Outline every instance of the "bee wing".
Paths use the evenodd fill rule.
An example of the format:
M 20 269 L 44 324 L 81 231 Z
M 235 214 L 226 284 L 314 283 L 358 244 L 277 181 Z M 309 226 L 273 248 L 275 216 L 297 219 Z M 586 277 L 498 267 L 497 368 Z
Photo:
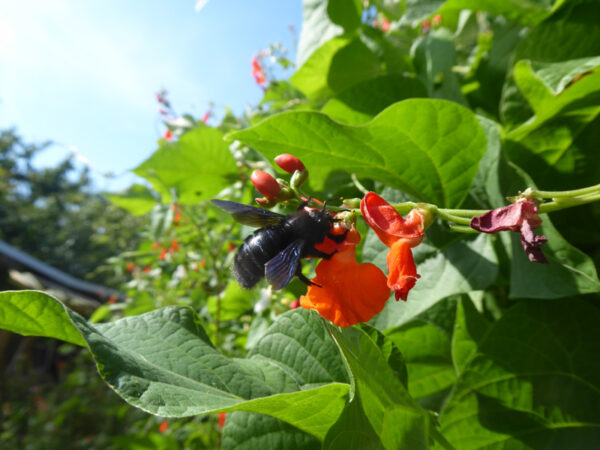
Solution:
M 265 277 L 267 281 L 271 285 L 274 290 L 279 290 L 286 286 L 296 274 L 303 250 L 305 245 L 305 241 L 301 239 L 297 239 L 265 264 Z
M 234 220 L 243 224 L 255 227 L 262 227 L 278 223 L 286 216 L 266 210 L 235 202 L 222 200 L 212 199 L 212 203 L 227 212 L 231 214 Z

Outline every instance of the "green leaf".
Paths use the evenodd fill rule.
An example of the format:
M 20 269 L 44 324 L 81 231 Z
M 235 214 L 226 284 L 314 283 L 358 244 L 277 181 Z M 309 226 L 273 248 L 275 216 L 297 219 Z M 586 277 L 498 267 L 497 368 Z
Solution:
M 230 186 L 232 180 L 238 172 L 235 161 L 222 137 L 222 133 L 216 129 L 205 126 L 200 126 L 180 136 L 180 140 L 173 142 L 161 142 L 161 147 L 148 159 L 136 168 L 133 172 L 151 182 L 155 190 L 165 197 L 169 199 L 171 190 L 175 190 L 179 202 L 193 204 L 212 198 L 223 189 Z
M 11 292 L 2 294 L 2 305 L 10 305 L 11 317 L 26 324 L 19 326 L 1 324 L 5 328 L 29 334 L 65 339 L 78 344 L 83 343 L 73 335 L 73 324 L 85 340 L 96 362 L 100 375 L 127 402 L 148 412 L 165 417 L 180 417 L 226 411 L 243 411 L 266 414 L 288 423 L 322 440 L 344 409 L 349 389 L 345 369 L 335 346 L 321 321 L 311 312 L 304 310 L 284 314 L 263 336 L 246 359 L 229 359 L 213 347 L 192 310 L 180 307 L 170 307 L 108 323 L 92 325 L 49 295 L 27 292 L 18 296 Z M 33 310 L 24 301 L 33 296 Z M 48 321 L 40 313 L 52 312 Z M 33 320 L 36 327 L 26 325 Z M 41 295 L 37 300 L 34 294 Z
M 577 136 L 600 114 L 600 71 L 596 71 L 582 78 L 567 88 L 561 87 L 564 83 L 572 81 L 575 74 L 582 74 L 591 64 L 600 63 L 600 57 L 555 64 L 538 64 L 527 61 L 521 61 L 515 66 L 514 77 L 519 88 L 536 114 L 532 119 L 507 133 L 505 137 L 506 152 L 510 160 L 523 167 L 527 167 L 534 179 L 546 189 L 551 190 L 578 187 L 565 185 L 570 181 L 576 183 L 596 182 L 600 174 L 600 159 L 595 145 L 585 147 L 572 145 Z
M 424 320 L 416 319 L 385 333 L 402 352 L 406 359 L 408 375 L 408 390 L 411 396 L 417 399 L 422 399 L 447 392 L 456 380 L 456 373 L 452 363 L 450 348 L 450 337 L 446 331 Z M 426 404 L 431 407 L 430 403 Z
M 359 83 L 349 88 L 327 102 L 321 111 L 336 120 L 344 123 L 357 125 L 367 122 L 383 110 L 394 103 L 412 97 L 427 97 L 427 92 L 423 84 L 416 79 L 403 75 L 394 74 L 375 78 Z
M 554 8 L 550 8 L 554 2 L 545 0 L 513 0 L 509 1 L 503 0 L 447 0 L 439 10 L 438 13 L 443 15 L 462 10 L 483 11 L 495 15 L 501 15 L 514 22 L 524 25 L 534 25 L 540 22 L 550 15 L 556 7 L 564 2 L 564 0 L 558 0 Z
M 443 232 L 433 227 L 429 228 L 424 242 L 412 250 L 418 270 L 421 277 L 409 294 L 407 302 L 396 302 L 392 296 L 381 313 L 374 320 L 374 324 L 380 331 L 399 326 L 409 321 L 441 300 L 452 295 L 483 289 L 494 283 L 498 273 L 497 259 L 490 236 L 481 234 L 473 240 L 459 239 L 452 243 L 449 232 Z M 368 234 L 363 251 L 364 258 L 379 266 L 383 270 L 387 271 L 386 255 L 389 249 L 382 244 L 372 232 Z
M 237 411 L 228 414 L 223 432 L 222 450 L 253 450 L 257 449 L 264 450 L 296 449 L 301 450 L 321 450 L 321 443 L 315 438 L 286 423 L 265 415 Z
M 446 0 L 406 0 L 406 10 L 402 20 L 404 22 L 411 22 L 420 21 L 432 15 L 443 5 Z
M 421 80 L 425 83 L 430 97 L 441 98 L 454 101 L 462 104 L 466 104 L 461 92 L 460 84 L 458 78 L 452 68 L 457 64 L 456 57 L 456 50 L 453 36 L 445 29 L 440 29 L 432 32 L 421 38 L 415 40 L 411 52 L 415 69 Z
M 594 293 L 600 292 L 600 283 L 593 260 L 584 253 L 571 245 L 563 238 L 550 221 L 548 215 L 542 214 L 543 223 L 536 233 L 546 236 L 549 241 L 541 247 L 550 264 L 539 264 L 531 263 L 525 254 L 518 233 L 511 233 L 512 257 L 510 296 L 520 298 L 544 298 L 548 299 L 566 297 L 577 294 Z
M 546 20 L 530 30 L 516 47 L 513 59 L 516 62 L 526 59 L 541 62 L 558 62 L 600 55 L 600 29 L 597 25 L 596 17 L 600 14 L 600 5 L 596 2 L 582 2 L 578 4 L 571 2 Z M 515 84 L 514 79 L 511 75 L 505 83 L 500 108 L 504 120 L 509 128 L 515 126 L 528 120 L 533 114 L 527 102 Z
M 312 100 L 324 100 L 359 82 L 372 78 L 378 75 L 381 69 L 379 61 L 375 54 L 357 37 L 352 39 L 347 37 L 337 37 L 328 41 L 312 54 L 308 59 L 294 74 L 290 79 L 290 82 Z
M 541 448 L 548 449 L 595 449 L 600 443 L 600 423 L 598 412 L 600 401 L 600 364 L 597 357 L 600 351 L 600 332 L 597 324 L 600 319 L 600 310 L 581 300 L 571 299 L 567 301 L 532 301 L 522 302 L 509 310 L 491 329 L 478 345 L 477 352 L 466 365 L 457 383 L 452 397 L 440 417 L 443 435 L 457 448 L 462 450 L 502 448 L 521 449 Z
M 297 67 L 302 66 L 313 52 L 335 36 L 343 34 L 343 28 L 333 23 L 328 16 L 328 3 L 322 0 L 303 0 L 303 21 L 297 51 Z
M 363 7 L 361 0 L 327 0 L 327 13 L 332 22 L 343 27 L 346 33 L 350 32 L 360 26 Z
M 345 358 L 353 377 L 357 392 L 366 416 L 386 449 L 407 449 L 416 450 L 429 448 L 429 431 L 430 423 L 428 415 L 409 394 L 399 379 L 395 377 L 386 359 L 377 346 L 365 332 L 356 328 L 339 329 L 331 327 L 334 336 Z
M 105 194 L 108 199 L 114 204 L 122 208 L 135 215 L 144 215 L 151 211 L 158 201 L 150 189 L 143 185 L 138 184 L 134 184 L 124 191 L 119 193 Z
M 384 448 L 376 433 L 374 431 L 363 409 L 358 396 L 355 396 L 353 400 L 349 403 L 336 423 L 330 429 L 324 440 L 322 450 L 383 450 Z
M 86 346 L 85 341 L 71 321 L 67 313 L 67 307 L 57 300 L 45 293 L 36 291 L 6 291 L 0 293 L 0 328 L 26 336 L 39 336 L 57 339 L 81 346 Z
M 237 282 L 231 281 L 227 286 L 221 298 L 209 297 L 207 305 L 209 314 L 214 318 L 222 322 L 229 321 L 237 318 L 251 309 L 252 305 L 252 296 L 251 291 L 241 288 Z
M 324 114 L 315 112 L 297 112 L 283 113 L 269 118 L 252 128 L 228 135 L 230 139 L 239 140 L 257 149 L 269 160 L 281 153 L 291 153 L 301 159 L 310 171 L 310 181 L 318 188 L 322 188 L 331 172 L 343 171 L 379 181 L 391 187 L 405 191 L 420 200 L 451 207 L 459 205 L 466 195 L 476 172 L 479 161 L 485 150 L 485 135 L 472 112 L 457 104 L 441 100 L 419 99 L 410 99 L 392 105 L 370 122 L 362 126 L 346 126 L 334 121 Z
M 457 310 L 456 319 L 452 341 L 452 357 L 457 373 L 462 373 L 466 365 L 477 350 L 477 345 L 485 335 L 490 327 L 489 323 L 475 308 L 472 302 L 466 297 L 462 297 L 457 304 Z

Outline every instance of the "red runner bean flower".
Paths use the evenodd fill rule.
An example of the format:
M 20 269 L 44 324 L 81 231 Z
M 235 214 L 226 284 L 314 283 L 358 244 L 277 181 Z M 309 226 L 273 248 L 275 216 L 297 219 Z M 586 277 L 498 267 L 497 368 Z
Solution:
M 389 288 L 395 291 L 395 298 L 406 301 L 408 293 L 414 286 L 419 277 L 413 257 L 411 249 L 422 242 L 424 235 L 424 211 L 414 208 L 405 219 L 388 203 L 377 194 L 369 191 L 361 201 L 361 212 L 366 222 L 375 232 L 379 238 L 390 250 L 387 256 L 388 273 L 387 284 Z
M 324 259 L 320 261 L 316 269 L 316 276 L 312 281 L 317 284 L 309 286 L 306 294 L 300 297 L 300 305 L 307 309 L 316 309 L 320 315 L 341 327 L 348 327 L 360 322 L 367 322 L 382 310 L 389 296 L 389 292 L 385 276 L 378 267 L 370 263 L 358 263 L 355 258 L 355 247 L 360 241 L 360 234 L 354 228 L 348 232 L 344 242 L 339 245 L 328 239 L 315 247 L 320 250 L 330 254 L 334 248 L 338 251 L 328 260 Z M 333 233 L 341 233 L 342 229 L 334 229 Z
M 254 78 L 257 84 L 263 88 L 266 83 L 266 76 L 257 56 L 255 56 L 252 60 L 252 75 Z
M 477 231 L 494 234 L 498 232 L 507 230 L 519 232 L 522 246 L 530 261 L 541 263 L 549 263 L 540 248 L 543 243 L 547 242 L 546 236 L 538 236 L 534 234 L 533 230 L 539 227 L 542 222 L 538 215 L 538 210 L 536 204 L 528 198 L 524 197 L 511 205 L 495 209 L 480 216 L 474 217 L 471 221 L 470 226 Z

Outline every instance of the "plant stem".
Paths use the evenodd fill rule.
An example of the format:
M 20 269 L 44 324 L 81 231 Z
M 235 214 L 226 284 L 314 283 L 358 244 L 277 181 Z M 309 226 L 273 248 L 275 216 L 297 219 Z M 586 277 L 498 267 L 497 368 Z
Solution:
M 565 191 L 552 191 L 530 190 L 531 196 L 539 198 L 554 198 L 571 197 L 575 197 L 582 196 L 588 194 L 600 194 L 600 184 L 580 189 Z
M 468 226 L 462 225 L 449 224 L 449 227 L 452 231 L 464 233 L 469 233 L 473 234 L 478 233 L 480 232 Z
M 600 193 L 588 195 L 578 197 L 574 197 L 560 201 L 556 201 L 545 203 L 540 205 L 538 209 L 539 213 L 547 213 L 564 209 L 600 200 Z

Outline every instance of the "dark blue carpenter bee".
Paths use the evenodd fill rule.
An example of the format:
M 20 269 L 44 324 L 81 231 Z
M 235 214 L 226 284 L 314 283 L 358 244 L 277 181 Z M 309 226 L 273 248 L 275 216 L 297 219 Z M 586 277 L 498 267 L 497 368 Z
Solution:
M 316 249 L 315 244 L 321 243 L 327 237 L 338 243 L 345 239 L 345 234 L 335 236 L 329 232 L 335 221 L 327 209 L 304 211 L 304 203 L 295 213 L 284 215 L 239 203 L 221 200 L 212 200 L 213 204 L 231 214 L 234 219 L 243 224 L 260 228 L 247 237 L 235 256 L 233 270 L 235 278 L 242 287 L 249 288 L 255 286 L 263 276 L 274 290 L 282 289 L 296 276 L 307 285 L 315 284 L 302 274 L 301 258 L 310 256 L 328 259 L 336 252 L 329 254 Z

